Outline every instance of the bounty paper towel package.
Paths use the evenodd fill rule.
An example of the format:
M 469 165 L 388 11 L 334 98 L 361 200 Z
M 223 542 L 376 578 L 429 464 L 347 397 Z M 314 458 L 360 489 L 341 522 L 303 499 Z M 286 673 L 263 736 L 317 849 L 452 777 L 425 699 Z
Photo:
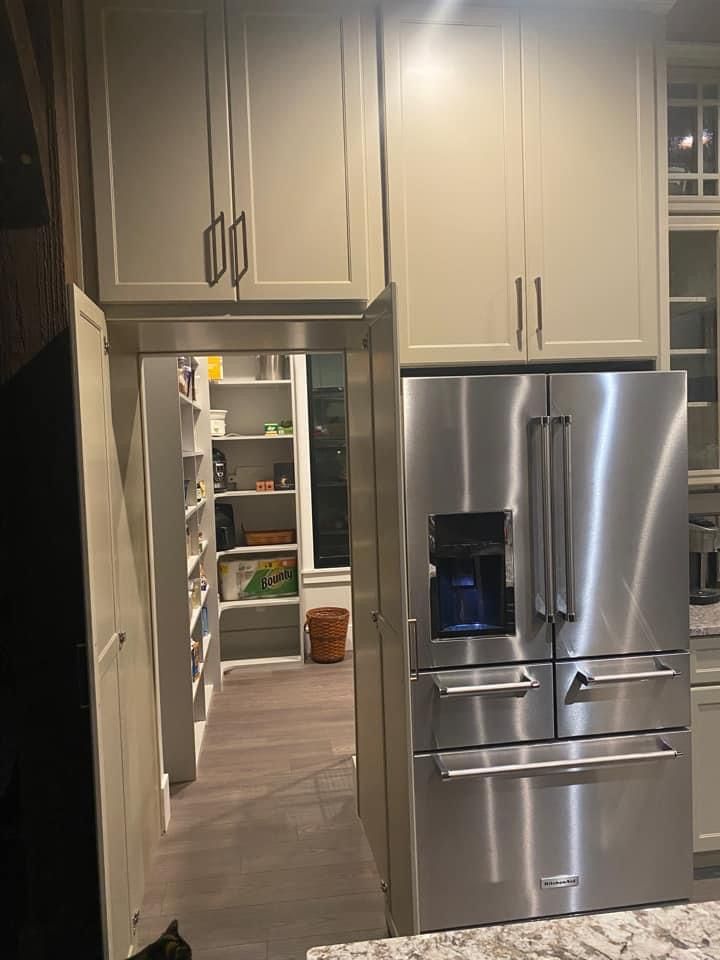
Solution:
M 271 598 L 298 594 L 297 558 L 293 556 L 268 559 L 252 559 L 224 560 L 219 563 L 220 588 L 223 601 L 262 598 Z

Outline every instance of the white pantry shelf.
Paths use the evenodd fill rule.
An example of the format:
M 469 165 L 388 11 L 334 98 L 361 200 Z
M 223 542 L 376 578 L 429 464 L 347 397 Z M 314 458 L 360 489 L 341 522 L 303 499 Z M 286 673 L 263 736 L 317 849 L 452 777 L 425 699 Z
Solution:
M 199 458 L 204 456 L 203 450 L 193 450 L 191 451 L 183 451 L 182 455 L 184 459 L 195 458 Z
M 226 499 L 240 497 L 273 496 L 284 495 L 294 495 L 296 490 L 275 490 L 267 491 L 243 490 L 227 491 L 215 494 L 215 499 Z
M 261 598 L 231 601 L 221 601 L 219 605 L 221 614 L 226 611 L 232 609 L 244 609 L 262 607 L 267 607 L 289 605 L 299 605 L 300 599 L 298 595 L 293 596 L 266 598 Z
M 207 498 L 203 498 L 195 504 L 187 508 L 185 512 L 185 519 L 188 520 L 203 507 L 204 507 L 207 502 Z
M 188 556 L 187 567 L 188 578 L 190 578 L 201 560 L 203 558 L 208 546 L 208 541 L 201 541 L 199 554 Z
M 202 681 L 203 673 L 205 664 L 203 660 L 200 664 L 198 669 L 198 673 L 192 683 L 192 690 L 193 702 L 195 698 L 200 685 Z
M 295 434 L 258 434 L 256 435 L 235 435 L 213 436 L 212 443 L 232 441 L 257 441 L 280 440 L 292 440 Z
M 233 377 L 210 381 L 210 386 L 267 386 L 290 385 L 291 379 L 271 380 L 258 380 L 250 378 L 234 378 Z
M 202 409 L 199 403 L 180 393 L 178 393 L 181 402 L 193 408 L 197 413 Z
M 716 401 L 691 401 L 686 405 L 690 408 L 709 408 L 716 405 Z
M 209 588 L 202 592 L 201 597 L 201 604 L 197 607 L 193 609 L 190 624 L 190 632 L 191 638 L 201 614 L 201 611 L 206 604 L 209 592 Z
M 279 553 L 289 551 L 295 551 L 299 548 L 297 543 L 290 543 L 286 544 L 269 545 L 255 546 L 241 546 L 219 551 L 217 553 L 218 559 L 224 556 L 269 553 Z

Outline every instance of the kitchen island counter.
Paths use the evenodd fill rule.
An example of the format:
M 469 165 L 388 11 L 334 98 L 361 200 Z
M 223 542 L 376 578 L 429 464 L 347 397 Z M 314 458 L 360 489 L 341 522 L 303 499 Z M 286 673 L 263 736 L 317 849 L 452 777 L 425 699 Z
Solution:
M 308 960 L 601 960 L 720 960 L 720 900 L 639 910 L 586 915 L 449 932 L 313 948 L 308 953 Z
M 690 637 L 699 636 L 720 636 L 720 603 L 704 605 L 690 605 Z

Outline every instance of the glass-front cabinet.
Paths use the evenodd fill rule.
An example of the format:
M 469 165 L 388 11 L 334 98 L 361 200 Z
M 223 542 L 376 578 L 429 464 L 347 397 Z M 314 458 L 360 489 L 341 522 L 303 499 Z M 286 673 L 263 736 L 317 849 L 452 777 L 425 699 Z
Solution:
M 346 567 L 350 565 L 347 476 L 347 447 L 344 360 L 343 354 L 312 354 L 307 356 L 307 369 L 313 528 L 314 564 L 316 568 Z
M 692 477 L 699 481 L 706 476 L 717 475 L 720 470 L 720 431 L 718 413 L 718 338 L 717 334 L 718 260 L 720 227 L 693 221 L 701 218 L 672 218 L 670 228 L 670 369 L 688 371 L 688 427 L 689 469 Z
M 720 449 L 718 325 L 717 305 L 720 292 L 720 171 L 718 147 L 720 108 L 720 63 L 711 59 L 703 64 L 697 53 L 677 52 L 690 59 L 685 63 L 672 63 L 668 69 L 667 162 L 669 225 L 669 362 L 671 369 L 687 371 L 688 403 L 688 460 L 690 486 L 720 483 Z
M 716 205 L 720 197 L 719 187 L 720 171 L 718 164 L 718 118 L 720 107 L 720 78 L 715 74 L 703 71 L 672 68 L 670 72 L 670 81 L 668 89 L 668 187 L 671 204 L 677 205 L 681 200 L 693 207 L 702 205 L 703 201 L 711 197 Z

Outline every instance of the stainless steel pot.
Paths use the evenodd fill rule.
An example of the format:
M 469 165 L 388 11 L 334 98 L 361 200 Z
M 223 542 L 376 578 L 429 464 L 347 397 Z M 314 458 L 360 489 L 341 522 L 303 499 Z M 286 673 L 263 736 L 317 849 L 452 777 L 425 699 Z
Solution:
M 282 354 L 258 354 L 256 361 L 256 380 L 285 380 L 290 378 L 290 371 L 289 356 Z

